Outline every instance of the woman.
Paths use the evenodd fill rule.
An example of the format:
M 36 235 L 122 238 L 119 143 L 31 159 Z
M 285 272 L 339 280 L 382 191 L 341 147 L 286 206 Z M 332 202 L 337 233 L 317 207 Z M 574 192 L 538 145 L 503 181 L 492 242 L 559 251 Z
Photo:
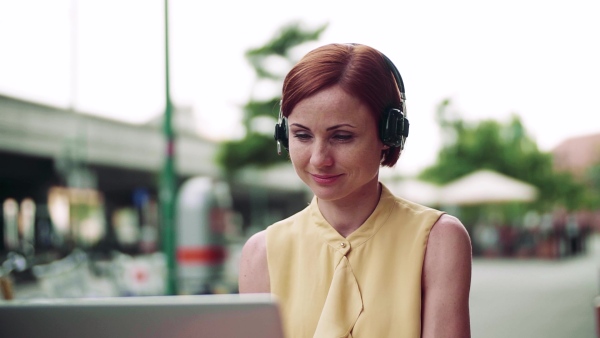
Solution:
M 314 198 L 307 208 L 251 237 L 244 246 L 241 259 L 239 285 L 240 293 L 273 293 L 280 301 L 287 337 L 470 337 L 469 310 L 468 306 L 471 272 L 471 247 L 468 233 L 457 218 L 394 196 L 378 179 L 380 166 L 394 166 L 399 157 L 407 132 L 400 113 L 404 112 L 402 80 L 390 60 L 370 46 L 350 44 L 330 44 L 311 51 L 289 72 L 284 81 L 280 114 L 283 118 L 276 136 L 287 148 L 296 173 L 314 193 Z M 400 120 L 390 123 L 401 142 L 388 142 L 386 135 L 390 126 L 386 121 L 391 112 Z

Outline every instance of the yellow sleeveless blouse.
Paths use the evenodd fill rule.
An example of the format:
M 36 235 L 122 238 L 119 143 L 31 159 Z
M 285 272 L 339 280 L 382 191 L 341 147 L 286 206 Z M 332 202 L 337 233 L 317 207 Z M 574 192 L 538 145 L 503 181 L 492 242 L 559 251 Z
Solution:
M 309 206 L 298 213 L 267 228 L 267 254 L 271 292 L 279 299 L 287 338 L 307 337 L 324 338 L 349 337 L 359 338 L 402 337 L 413 338 L 420 337 L 421 327 L 421 277 L 425 250 L 430 229 L 443 213 L 393 196 L 383 184 L 380 201 L 372 214 L 361 227 L 344 239 L 321 215 L 315 196 Z

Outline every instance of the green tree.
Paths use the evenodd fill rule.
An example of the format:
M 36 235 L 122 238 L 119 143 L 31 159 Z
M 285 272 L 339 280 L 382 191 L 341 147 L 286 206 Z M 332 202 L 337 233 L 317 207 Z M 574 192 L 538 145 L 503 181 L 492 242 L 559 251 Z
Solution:
M 587 209 L 596 210 L 600 209 L 600 161 L 591 166 L 588 170 L 585 178 L 585 182 L 589 189 L 589 193 L 586 197 L 586 206 L 589 208 Z
M 450 111 L 450 100 L 445 100 L 437 108 L 437 119 L 442 131 L 442 136 L 444 144 L 440 152 L 436 163 L 422 171 L 419 177 L 424 180 L 439 184 L 443 184 L 479 169 L 490 169 L 532 184 L 538 188 L 539 194 L 537 206 L 543 209 L 548 209 L 559 203 L 572 211 L 582 205 L 584 197 L 584 189 L 582 185 L 576 182 L 570 174 L 558 173 L 553 170 L 552 154 L 540 151 L 536 143 L 527 133 L 519 117 L 514 114 L 508 123 L 504 124 L 494 120 L 485 120 L 473 123 L 469 123 L 460 118 L 459 114 Z
M 594 164 L 588 171 L 587 175 L 587 179 L 592 189 L 598 192 L 598 195 L 600 195 L 600 162 Z
M 250 99 L 243 107 L 243 123 L 246 133 L 242 139 L 222 142 L 217 155 L 217 161 L 227 174 L 231 175 L 243 168 L 249 166 L 265 167 L 286 161 L 287 157 L 277 155 L 273 135 L 274 127 L 278 116 L 280 95 L 267 99 L 257 99 L 253 92 Z M 279 72 L 271 67 L 274 61 L 282 61 L 291 67 L 298 61 L 294 52 L 294 48 L 311 41 L 317 40 L 326 28 L 327 24 L 322 25 L 314 29 L 305 28 L 298 22 L 294 22 L 281 28 L 270 41 L 263 46 L 246 51 L 245 57 L 253 68 L 256 75 L 256 82 L 268 81 L 280 88 L 286 72 Z

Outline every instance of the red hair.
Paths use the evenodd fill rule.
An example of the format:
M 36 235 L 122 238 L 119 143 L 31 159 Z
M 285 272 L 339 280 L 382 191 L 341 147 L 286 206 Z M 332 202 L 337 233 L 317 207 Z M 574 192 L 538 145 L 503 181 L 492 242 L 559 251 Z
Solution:
M 282 94 L 281 109 L 283 116 L 288 117 L 299 102 L 331 86 L 337 85 L 350 95 L 356 97 L 370 108 L 371 113 L 376 122 L 379 122 L 385 110 L 394 107 L 399 108 L 401 104 L 400 93 L 392 73 L 382 54 L 377 50 L 365 45 L 345 44 L 329 44 L 310 51 L 292 69 L 287 75 L 284 81 Z M 382 151 L 380 165 L 390 167 L 394 166 L 398 159 L 401 151 L 399 147 L 392 147 Z

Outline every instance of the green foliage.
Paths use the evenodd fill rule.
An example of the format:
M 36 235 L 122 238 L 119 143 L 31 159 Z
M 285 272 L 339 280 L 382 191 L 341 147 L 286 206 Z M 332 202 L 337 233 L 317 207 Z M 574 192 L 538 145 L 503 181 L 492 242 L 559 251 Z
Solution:
M 250 131 L 252 128 L 251 124 L 254 119 L 258 117 L 270 117 L 275 120 L 274 116 L 277 116 L 278 113 L 280 97 L 275 97 L 266 101 L 256 100 L 251 100 L 246 103 L 243 108 L 244 115 L 243 119 L 243 123 L 247 131 Z
M 439 184 L 444 184 L 477 170 L 484 169 L 490 169 L 529 183 L 537 187 L 539 192 L 537 206 L 542 209 L 546 209 L 558 204 L 562 205 L 571 210 L 581 207 L 585 201 L 584 187 L 573 179 L 571 175 L 564 173 L 558 173 L 553 170 L 553 160 L 551 154 L 540 151 L 535 142 L 527 134 L 519 117 L 515 115 L 506 125 L 494 120 L 486 120 L 473 123 L 468 123 L 456 115 L 449 112 L 450 100 L 444 100 L 438 108 L 437 115 L 438 122 L 442 130 L 444 145 L 439 154 L 437 162 L 423 171 L 420 175 L 421 179 Z
M 288 156 L 279 156 L 276 151 L 276 144 L 274 141 L 273 136 L 254 133 L 241 140 L 226 141 L 222 144 L 223 148 L 228 150 L 219 153 L 218 161 L 221 163 L 227 163 L 230 168 L 241 168 L 251 166 L 266 167 L 272 164 L 287 160 Z
M 598 192 L 600 195 L 600 162 L 595 164 L 588 170 L 587 175 L 587 179 L 590 184 L 591 188 Z
M 600 209 L 600 161 L 588 169 L 587 174 L 585 178 L 587 183 L 589 187 L 589 193 L 586 199 L 587 207 L 592 210 L 596 210 Z
M 249 166 L 265 167 L 275 164 L 284 162 L 288 160 L 288 156 L 278 156 L 276 150 L 276 144 L 273 137 L 273 133 L 279 109 L 280 95 L 266 100 L 258 100 L 252 97 L 243 107 L 243 124 L 246 130 L 246 136 L 240 140 L 222 142 L 217 155 L 217 163 L 223 168 L 227 175 L 231 175 L 243 168 Z M 294 48 L 310 41 L 317 40 L 326 28 L 327 23 L 314 29 L 305 28 L 298 22 L 294 22 L 281 28 L 270 41 L 263 46 L 248 50 L 245 55 L 248 61 L 256 73 L 257 81 L 264 80 L 274 81 L 280 87 L 285 74 L 279 74 L 269 70 L 268 66 L 273 57 L 282 57 L 291 66 L 297 62 L 293 54 Z M 266 117 L 273 120 L 273 130 L 266 134 L 255 129 L 253 124 L 257 119 Z
M 294 22 L 281 28 L 274 38 L 263 46 L 253 49 L 247 51 L 245 55 L 248 60 L 253 67 L 258 77 L 261 78 L 280 79 L 282 74 L 275 74 L 269 71 L 265 66 L 265 61 L 271 56 L 275 55 L 283 57 L 289 60 L 292 58 L 290 51 L 295 47 L 309 41 L 317 40 L 327 27 L 327 24 L 321 26 L 314 30 L 307 30 L 303 28 L 300 22 Z

